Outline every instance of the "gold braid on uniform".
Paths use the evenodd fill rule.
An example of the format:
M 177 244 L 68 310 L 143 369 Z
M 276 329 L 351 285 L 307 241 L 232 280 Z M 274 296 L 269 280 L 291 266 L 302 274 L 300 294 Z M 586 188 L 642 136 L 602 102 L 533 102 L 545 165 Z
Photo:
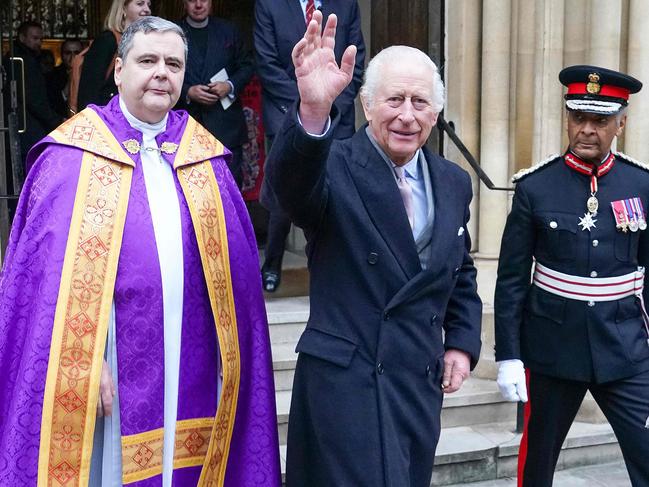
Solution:
M 649 164 L 644 163 L 633 158 L 623 153 L 619 152 L 615 152 L 614 155 L 632 164 L 645 170 L 649 171 Z
M 522 169 L 513 175 L 511 179 L 512 183 L 516 183 L 525 177 L 550 163 L 563 155 L 559 153 L 557 153 L 552 155 L 538 163 L 528 168 Z

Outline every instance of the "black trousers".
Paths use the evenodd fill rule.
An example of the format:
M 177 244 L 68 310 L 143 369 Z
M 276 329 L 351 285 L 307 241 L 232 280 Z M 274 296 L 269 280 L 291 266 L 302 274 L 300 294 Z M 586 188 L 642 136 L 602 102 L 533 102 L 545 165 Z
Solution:
M 587 391 L 590 391 L 611 425 L 619 442 L 633 487 L 649 487 L 649 430 L 647 422 L 649 417 L 649 370 L 635 376 L 607 383 L 598 384 L 560 379 L 531 372 L 530 377 L 529 397 L 531 402 L 531 408 L 528 425 L 528 449 L 523 478 L 523 487 L 551 487 L 555 468 L 562 445 Z
M 291 220 L 279 209 L 270 210 L 268 227 L 267 240 L 265 248 L 265 259 L 262 268 L 263 271 L 269 270 L 279 272 L 281 271 L 282 261 L 285 248 L 285 242 L 291 227 Z
M 283 256 L 285 249 L 286 240 L 291 228 L 291 222 L 287 215 L 279 208 L 279 204 L 276 203 L 273 208 L 269 208 L 269 216 L 267 234 L 267 239 L 265 247 L 265 259 L 262 267 L 262 271 L 274 271 L 280 273 L 281 269 Z M 274 138 L 273 136 L 267 136 L 265 142 L 267 155 L 270 151 Z
M 232 157 L 228 164 L 228 167 L 240 191 L 242 189 L 243 181 L 243 169 L 242 165 L 243 161 L 243 155 L 242 146 L 232 148 L 228 148 L 232 153 Z

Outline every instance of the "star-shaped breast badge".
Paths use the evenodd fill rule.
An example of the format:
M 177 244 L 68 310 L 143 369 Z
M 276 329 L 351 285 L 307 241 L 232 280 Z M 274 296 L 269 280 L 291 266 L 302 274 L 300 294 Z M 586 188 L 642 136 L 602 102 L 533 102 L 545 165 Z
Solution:
M 590 213 L 585 213 L 583 218 L 579 218 L 579 225 L 582 229 L 582 231 L 588 230 L 589 232 L 592 228 L 596 228 L 595 222 L 598 220 L 592 217 L 594 216 Z

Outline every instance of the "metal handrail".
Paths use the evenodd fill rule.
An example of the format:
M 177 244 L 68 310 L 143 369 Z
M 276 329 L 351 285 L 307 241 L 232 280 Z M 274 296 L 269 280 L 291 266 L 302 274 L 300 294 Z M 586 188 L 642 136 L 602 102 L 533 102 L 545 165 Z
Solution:
M 24 59 L 21 57 L 8 57 L 11 62 L 17 61 L 20 62 L 21 69 L 22 101 L 23 123 L 23 127 L 20 129 L 18 129 L 18 133 L 23 134 L 26 130 L 27 126 L 26 107 L 25 73 L 24 64 Z M 9 89 L 10 87 L 10 98 L 12 101 L 17 99 L 16 94 L 16 88 L 15 79 L 11 79 Z M 0 127 L 0 132 L 10 131 L 10 127 Z M 17 107 L 12 107 L 11 108 L 13 112 Z
M 437 125 L 440 130 L 446 133 L 475 172 L 480 180 L 486 185 L 488 189 L 500 191 L 514 191 L 514 187 L 497 187 L 491 180 L 481 167 L 475 158 L 459 137 L 452 126 L 447 122 L 441 114 L 438 114 Z

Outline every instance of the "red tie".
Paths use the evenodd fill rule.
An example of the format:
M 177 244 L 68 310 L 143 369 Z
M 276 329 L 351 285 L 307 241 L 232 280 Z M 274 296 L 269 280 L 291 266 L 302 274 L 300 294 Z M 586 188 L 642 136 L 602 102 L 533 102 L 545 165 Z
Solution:
M 315 10 L 315 5 L 314 0 L 308 0 L 307 3 L 305 12 L 305 16 L 307 27 L 310 22 L 312 18 L 313 14 Z

